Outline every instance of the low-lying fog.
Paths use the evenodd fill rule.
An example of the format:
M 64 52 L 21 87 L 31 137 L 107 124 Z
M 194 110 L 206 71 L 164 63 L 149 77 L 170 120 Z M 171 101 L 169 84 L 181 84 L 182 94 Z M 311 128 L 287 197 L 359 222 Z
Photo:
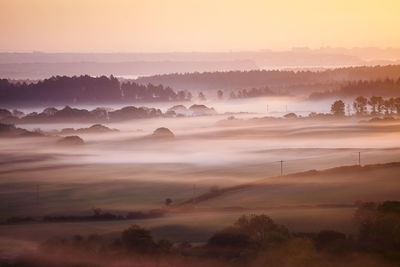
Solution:
M 242 119 L 226 120 L 228 115 L 184 118 L 167 118 L 140 120 L 105 125 L 121 131 L 116 133 L 90 134 L 80 134 L 86 145 L 75 147 L 62 147 L 54 145 L 57 138 L 24 138 L 12 139 L 0 142 L 0 148 L 4 163 L 0 165 L 0 170 L 8 176 L 11 171 L 17 172 L 27 168 L 54 165 L 93 165 L 115 169 L 118 175 L 100 175 L 86 179 L 79 172 L 64 179 L 90 182 L 94 180 L 135 179 L 158 181 L 176 181 L 192 183 L 210 183 L 224 186 L 251 181 L 270 176 L 280 175 L 280 160 L 284 160 L 283 167 L 284 174 L 312 169 L 320 169 L 337 166 L 358 164 L 358 152 L 361 152 L 362 164 L 393 161 L 397 160 L 400 153 L 400 142 L 398 132 L 400 125 L 370 124 L 360 123 L 356 121 L 317 121 L 282 119 L 278 120 L 270 119 Z M 158 127 L 168 127 L 175 135 L 175 139 L 169 140 L 147 138 Z M 53 125 L 38 125 L 45 130 L 68 127 L 86 127 L 91 126 L 82 124 L 68 125 Z M 125 173 L 117 165 L 126 165 L 133 169 Z M 46 175 L 39 175 L 34 178 L 47 180 Z M 161 175 L 154 175 L 155 169 L 165 173 Z M 3 183 L 10 180 L 4 177 Z M 52 181 L 63 182 L 52 178 Z
M 270 116 L 281 116 L 290 112 L 294 112 L 299 115 L 307 115 L 311 112 L 330 112 L 330 106 L 335 99 L 327 99 L 315 101 L 308 100 L 308 98 L 303 96 L 276 96 L 241 99 L 233 99 L 215 100 L 216 95 L 212 95 L 205 101 L 198 102 L 195 104 L 203 104 L 215 108 L 217 112 L 221 114 L 226 113 L 246 112 L 247 113 L 257 113 Z M 172 106 L 181 104 L 188 107 L 195 102 L 149 102 L 147 103 L 143 103 L 131 104 L 135 106 L 143 106 L 153 108 L 157 108 L 165 112 Z M 49 106 L 42 106 L 44 107 L 28 108 L 21 107 L 20 110 L 26 113 L 35 112 L 40 112 Z M 130 104 L 104 104 L 106 105 L 101 105 L 113 109 L 119 109 Z M 79 105 L 73 105 L 74 108 L 96 109 L 99 105 Z M 64 107 L 62 106 L 54 106 L 60 110 Z
M 261 100 L 239 103 L 240 107 L 223 103 L 214 106 L 219 113 L 230 111 L 250 111 L 262 114 L 235 114 L 233 120 L 230 114 L 213 116 L 147 119 L 105 124 L 108 128 L 116 128 L 119 132 L 95 134 L 78 134 L 86 144 L 75 146 L 60 146 L 56 144 L 59 137 L 14 138 L 2 139 L 0 145 L 0 219 L 16 216 L 34 216 L 50 214 L 88 214 L 93 206 L 113 211 L 147 210 L 162 207 L 166 198 L 171 197 L 175 203 L 181 203 L 210 190 L 213 186 L 226 187 L 281 175 L 281 159 L 283 174 L 348 165 L 358 165 L 360 151 L 362 165 L 398 161 L 400 154 L 399 123 L 372 123 L 361 122 L 357 119 L 335 120 L 290 119 L 264 118 L 266 103 Z M 70 127 L 77 128 L 88 127 L 92 124 L 51 124 L 29 125 L 23 124 L 18 127 L 32 129 L 39 128 L 48 131 Z M 297 211 L 299 222 L 295 223 L 292 215 L 283 215 L 275 211 L 282 219 L 290 217 L 288 225 L 310 225 L 304 220 L 308 211 Z M 152 138 L 153 131 L 160 127 L 166 127 L 174 133 L 175 138 Z M 295 104 L 288 105 L 288 112 L 303 110 L 318 111 L 329 109 L 328 104 L 319 110 L 298 101 L 298 106 L 292 110 Z M 19 226 L 10 226 L 12 231 L 2 228 L 11 237 L 20 233 Z M 268 104 L 271 111 L 282 111 L 283 103 Z M 303 200 L 293 195 L 291 199 L 301 205 Z M 222 224 L 215 221 L 213 231 Z M 229 222 L 240 213 L 229 216 Z M 172 223 L 167 219 L 161 225 Z M 341 199 L 332 199 L 336 204 Z
M 362 160 L 363 164 L 384 160 L 380 157 L 376 157 L 377 153 L 390 155 L 398 151 L 390 148 L 400 148 L 400 142 L 398 138 L 399 125 L 371 124 L 360 123 L 356 121 L 320 121 L 281 119 L 248 119 L 249 115 L 241 116 L 234 116 L 239 119 L 227 120 L 228 115 L 181 118 L 168 118 L 137 120 L 127 122 L 104 124 L 121 131 L 116 133 L 88 134 L 78 134 L 87 143 L 81 147 L 72 149 L 63 147 L 51 146 L 55 139 L 49 138 L 25 139 L 15 139 L 1 143 L 1 150 L 5 153 L 15 154 L 20 153 L 57 154 L 59 162 L 71 164 L 80 163 L 141 163 L 177 163 L 192 164 L 198 166 L 215 166 L 228 167 L 232 164 L 246 165 L 263 164 L 271 166 L 278 166 L 275 161 L 284 160 L 289 169 L 298 162 L 302 162 L 302 169 L 308 169 L 326 167 L 318 165 L 325 161 L 330 166 L 335 166 L 343 163 L 352 164 L 358 164 L 358 152 L 362 152 Z M 174 140 L 162 140 L 145 138 L 153 133 L 158 127 L 166 127 L 176 135 Z M 71 127 L 77 128 L 88 127 L 91 124 L 47 124 L 38 126 L 42 129 L 47 130 Z M 22 125 L 21 127 L 36 128 L 38 125 Z M 61 157 L 62 154 L 69 155 L 73 153 L 74 157 Z M 277 167 L 275 174 L 279 174 Z

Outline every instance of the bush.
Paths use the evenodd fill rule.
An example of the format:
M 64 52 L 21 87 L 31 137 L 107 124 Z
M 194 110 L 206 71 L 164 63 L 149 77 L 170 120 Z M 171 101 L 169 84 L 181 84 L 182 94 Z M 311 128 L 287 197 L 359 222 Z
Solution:
M 132 225 L 127 229 L 122 232 L 121 239 L 123 245 L 127 248 L 135 250 L 139 252 L 146 253 L 148 253 L 154 251 L 156 247 L 156 245 L 149 231 L 137 225 Z
M 208 241 L 208 245 L 212 246 L 225 247 L 230 247 L 245 248 L 251 245 L 249 236 L 244 233 L 239 229 L 235 227 L 228 227 L 214 234 Z
M 346 237 L 347 236 L 343 233 L 331 230 L 323 230 L 318 233 L 315 239 L 316 247 L 320 250 L 334 254 L 341 254 L 352 251 L 354 246 L 354 242 Z
M 259 247 L 263 247 L 267 246 L 272 243 L 280 243 L 286 241 L 290 237 L 288 229 L 285 226 L 276 224 L 271 218 L 263 214 L 261 215 L 257 215 L 243 216 L 239 218 L 235 224 L 244 234 L 248 235 L 251 241 L 255 243 Z

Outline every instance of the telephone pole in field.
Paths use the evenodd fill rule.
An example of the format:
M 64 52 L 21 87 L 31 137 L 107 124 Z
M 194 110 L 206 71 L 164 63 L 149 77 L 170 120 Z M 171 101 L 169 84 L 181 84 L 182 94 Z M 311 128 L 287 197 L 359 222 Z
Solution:
M 36 187 L 36 203 L 39 204 L 39 186 L 41 185 L 37 184 Z
M 192 203 L 194 206 L 195 202 L 195 192 L 196 186 L 197 185 L 193 184 L 193 190 Z

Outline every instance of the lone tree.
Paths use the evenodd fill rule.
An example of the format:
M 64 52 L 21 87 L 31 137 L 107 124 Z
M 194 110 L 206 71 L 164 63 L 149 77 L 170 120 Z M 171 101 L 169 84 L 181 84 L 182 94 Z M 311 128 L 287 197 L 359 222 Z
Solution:
M 217 92 L 217 96 L 219 100 L 222 100 L 223 96 L 223 91 L 222 90 L 218 90 Z
M 338 100 L 334 102 L 331 107 L 331 113 L 335 116 L 345 116 L 345 105 L 343 101 L 342 100 Z
M 153 252 L 156 247 L 156 245 L 149 231 L 137 225 L 132 225 L 127 229 L 122 232 L 121 237 L 122 244 L 126 247 L 130 249 L 136 250 L 136 251 L 144 253 Z
M 360 96 L 356 98 L 353 103 L 353 106 L 355 110 L 357 115 L 365 115 L 367 111 L 367 102 L 368 102 L 367 98 L 363 97 L 364 96 Z
M 371 107 L 371 114 L 374 115 L 375 115 L 381 111 L 381 106 L 380 108 L 382 97 L 373 96 L 372 95 L 368 101 L 368 105 L 372 106 Z
M 204 96 L 203 92 L 200 92 L 198 96 L 199 100 L 201 101 L 205 101 L 206 99 L 205 94 Z
M 166 200 L 165 198 L 165 204 L 166 206 L 170 206 L 172 203 L 173 202 L 171 198 L 167 198 Z

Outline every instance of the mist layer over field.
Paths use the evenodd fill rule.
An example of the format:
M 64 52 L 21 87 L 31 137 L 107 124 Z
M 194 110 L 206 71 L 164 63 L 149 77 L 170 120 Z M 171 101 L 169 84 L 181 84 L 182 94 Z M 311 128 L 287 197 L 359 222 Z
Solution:
M 196 210 L 188 213 L 172 213 L 162 218 L 115 222 L 88 222 L 24 225 L 5 225 L 0 227 L 3 243 L 9 240 L 16 242 L 41 241 L 58 234 L 68 236 L 78 233 L 99 233 L 111 237 L 134 222 L 152 229 L 156 238 L 168 238 L 174 241 L 204 242 L 216 230 L 231 223 L 242 214 L 256 211 L 265 213 L 296 231 L 313 231 L 317 229 L 333 228 L 347 232 L 352 232 L 351 216 L 356 201 L 380 201 L 386 198 L 395 199 L 400 183 L 395 179 L 399 171 L 398 167 L 390 171 L 364 172 L 361 176 L 350 172 L 312 176 L 304 175 L 292 178 L 279 178 L 279 176 L 314 169 L 319 170 L 346 165 L 358 165 L 360 156 L 361 165 L 398 161 L 400 157 L 399 123 L 367 123 L 355 118 L 342 120 L 292 119 L 266 117 L 262 114 L 236 114 L 234 118 L 228 114 L 212 116 L 148 119 L 106 124 L 109 128 L 117 128 L 119 132 L 96 134 L 79 134 L 86 144 L 78 146 L 61 146 L 56 144 L 60 137 L 4 138 L 0 143 L 0 218 L 4 219 L 16 216 L 31 216 L 89 214 L 94 206 L 120 215 L 132 211 L 142 211 L 163 208 L 165 198 L 171 198 L 174 205 L 179 205 L 212 190 L 263 181 L 262 185 L 248 191 L 234 192 L 196 204 Z M 42 124 L 20 126 L 30 129 L 39 127 L 47 131 L 69 127 L 77 128 L 91 126 L 88 124 Z M 166 127 L 174 133 L 175 138 L 158 138 L 152 135 L 154 130 L 160 127 Z M 318 224 L 312 222 L 322 217 Z
M 107 204 L 107 207 L 128 208 L 140 207 L 144 205 L 160 205 L 167 196 L 176 199 L 184 199 L 192 194 L 191 187 L 195 184 L 198 188 L 198 193 L 214 185 L 225 186 L 249 182 L 281 174 L 280 160 L 283 160 L 283 173 L 285 174 L 313 169 L 321 169 L 345 165 L 358 164 L 358 152 L 361 152 L 361 164 L 367 164 L 394 161 L 398 158 L 400 145 L 397 137 L 400 124 L 365 124 L 352 121 L 317 121 L 261 118 L 257 119 L 237 119 L 225 120 L 226 116 L 213 116 L 211 117 L 155 119 L 112 124 L 107 126 L 120 129 L 119 133 L 105 134 L 82 134 L 85 145 L 74 148 L 55 146 L 56 138 L 25 138 L 11 139 L 1 142 L 1 151 L 2 163 L 0 167 L 1 183 L 7 192 L 12 183 L 14 191 L 22 190 L 21 194 L 31 203 L 23 192 L 32 191 L 38 183 L 41 187 L 41 194 L 55 190 L 54 186 L 67 187 L 69 183 L 83 184 L 100 183 L 111 183 L 113 187 L 101 186 L 98 203 L 90 196 L 98 193 L 93 185 L 85 191 L 79 185 L 70 190 L 72 195 L 81 190 L 79 198 L 91 200 L 91 204 L 75 203 L 67 197 L 59 210 L 54 202 L 44 201 L 53 207 L 52 211 L 61 211 L 67 207 L 71 209 L 86 209 L 94 205 L 105 205 L 107 198 L 103 193 L 109 191 L 111 196 L 118 191 L 119 181 L 134 185 L 152 183 L 164 184 L 169 189 L 175 188 L 170 184 L 175 184 L 179 189 L 159 193 L 152 184 L 149 191 L 139 190 L 139 193 L 148 194 L 153 201 L 148 201 L 122 186 L 127 196 L 138 201 L 128 201 L 122 200 Z M 174 140 L 148 138 L 157 127 L 168 127 L 175 135 Z M 5 199 L 18 203 L 22 200 L 16 195 L 9 196 L 2 194 Z M 21 203 L 12 209 L 8 204 L 9 212 L 16 212 L 25 206 Z M 12 214 L 2 212 L 1 216 L 6 217 Z M 24 187 L 25 182 L 32 185 Z
M 216 95 L 206 94 L 207 100 L 196 103 L 197 104 L 203 104 L 209 107 L 213 107 L 219 114 L 230 113 L 249 113 L 249 116 L 254 117 L 254 113 L 258 114 L 258 116 L 281 116 L 286 114 L 289 112 L 295 112 L 296 114 L 305 116 L 312 112 L 330 112 L 330 105 L 335 99 L 331 99 L 309 100 L 307 96 L 274 96 L 254 98 L 215 100 Z M 194 103 L 174 101 L 172 102 L 142 102 L 134 106 L 142 106 L 159 109 L 163 112 L 165 112 L 174 105 L 183 105 L 187 107 L 191 106 Z M 40 112 L 49 106 L 44 106 L 30 107 L 22 106 L 18 109 L 26 113 L 33 112 Z M 72 106 L 75 108 L 86 109 L 90 110 L 98 107 L 98 105 L 86 105 L 80 104 Z M 129 104 L 105 104 L 104 106 L 109 109 L 119 109 Z M 55 105 L 56 108 L 61 109 L 65 106 L 59 105 Z M 353 99 L 344 102 L 351 104 Z

